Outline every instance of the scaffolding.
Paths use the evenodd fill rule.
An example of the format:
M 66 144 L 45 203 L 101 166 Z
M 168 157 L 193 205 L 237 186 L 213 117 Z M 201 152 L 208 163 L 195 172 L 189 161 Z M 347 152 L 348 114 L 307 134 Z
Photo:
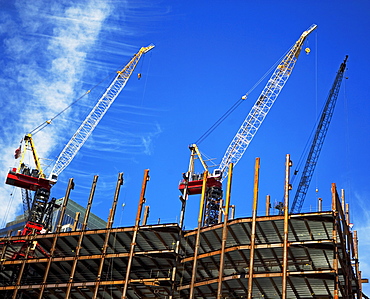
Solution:
M 59 224 L 56 232 L 26 236 L 9 236 L 0 239 L 0 298 L 7 298 L 144 298 L 302 298 L 367 298 L 362 292 L 362 280 L 359 265 L 357 232 L 350 229 L 348 214 L 348 205 L 344 204 L 344 196 L 339 196 L 335 183 L 331 186 L 332 201 L 331 210 L 296 214 L 288 214 L 288 196 L 284 204 L 284 213 L 280 215 L 269 215 L 269 208 L 264 216 L 257 216 L 259 160 L 256 160 L 252 217 L 228 219 L 231 195 L 232 165 L 228 183 L 222 219 L 215 225 L 204 227 L 200 225 L 194 230 L 182 230 L 182 220 L 178 223 L 146 225 L 147 214 L 143 211 L 149 171 L 145 169 L 135 225 L 128 227 L 113 227 L 114 217 L 123 176 L 119 174 L 108 221 L 105 228 L 87 231 L 86 227 L 98 177 L 94 177 L 81 231 L 61 232 Z M 72 178 L 68 185 L 61 213 L 65 210 L 73 184 Z M 182 199 L 181 215 L 185 213 L 185 200 Z M 201 223 L 202 207 L 200 203 L 199 219 Z M 289 170 L 289 158 L 287 157 L 287 178 Z M 290 184 L 286 180 L 286 191 Z

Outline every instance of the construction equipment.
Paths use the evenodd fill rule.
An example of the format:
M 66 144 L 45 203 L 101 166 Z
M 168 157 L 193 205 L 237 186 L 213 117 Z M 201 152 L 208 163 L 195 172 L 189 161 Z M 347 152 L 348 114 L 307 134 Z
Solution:
M 268 81 L 265 87 L 228 147 L 221 161 L 219 168 L 213 172 L 209 179 L 220 181 L 216 185 L 208 184 L 208 189 L 203 226 L 213 225 L 219 221 L 219 217 L 220 201 L 222 197 L 222 190 L 219 185 L 227 176 L 230 163 L 236 165 L 243 155 L 279 94 L 290 76 L 301 51 L 304 42 L 308 35 L 318 27 L 314 24 L 304 31 L 298 40 L 290 49 L 279 64 Z M 180 184 L 179 188 L 184 194 L 185 190 L 189 194 L 200 194 L 192 190 L 196 189 L 199 190 L 199 186 L 203 182 L 197 178 L 193 183 L 193 168 L 189 166 L 188 174 Z M 191 155 L 191 159 L 201 158 L 196 145 L 190 145 Z M 242 98 L 243 100 L 249 95 L 245 94 Z
M 346 62 L 349 56 L 346 56 L 344 60 L 341 64 L 338 71 L 333 84 L 329 92 L 329 94 L 319 120 L 316 130 L 306 162 L 301 177 L 291 208 L 290 213 L 300 213 L 316 166 L 332 117 L 338 96 L 341 84 L 344 74 L 346 67 Z
M 27 222 L 22 234 L 27 235 L 34 233 L 39 233 L 45 230 L 49 229 L 50 220 L 54 205 L 54 199 L 49 202 L 50 191 L 51 187 L 55 184 L 60 173 L 67 167 L 88 138 L 124 87 L 134 70 L 143 54 L 154 48 L 154 44 L 140 49 L 122 70 L 118 71 L 116 76 L 89 114 L 85 119 L 64 148 L 58 157 L 48 178 L 43 171 L 32 138 L 32 134 L 35 130 L 26 135 L 20 147 L 16 151 L 15 158 L 21 157 L 18 168 L 13 168 L 8 174 L 6 180 L 7 184 L 22 188 L 28 190 L 36 191 L 32 205 L 29 201 L 29 197 L 26 194 L 23 198 L 24 206 L 30 208 Z M 32 154 L 35 166 L 33 169 L 28 166 L 24 163 L 24 155 L 29 149 Z M 49 124 L 50 120 L 44 123 Z

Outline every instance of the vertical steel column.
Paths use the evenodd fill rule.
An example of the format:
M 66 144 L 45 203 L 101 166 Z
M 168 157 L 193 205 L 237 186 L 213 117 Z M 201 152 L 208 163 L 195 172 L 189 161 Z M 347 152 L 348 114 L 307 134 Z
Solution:
M 126 273 L 124 286 L 122 295 L 121 299 L 126 299 L 127 297 L 127 292 L 129 283 L 131 267 L 134 254 L 137 236 L 140 224 L 141 217 L 143 206 L 145 202 L 145 195 L 147 183 L 149 180 L 149 169 L 144 170 L 144 176 L 142 184 L 141 192 L 139 201 L 138 205 L 138 209 L 135 223 L 133 235 L 130 247 L 130 251 L 127 268 Z
M 198 223 L 196 238 L 196 241 L 194 249 L 194 256 L 191 281 L 189 299 L 193 299 L 194 297 L 194 286 L 196 278 L 197 268 L 197 261 L 200 244 L 200 232 L 202 224 L 203 214 L 204 204 L 207 185 L 207 183 L 208 171 L 205 171 L 203 175 L 203 181 L 201 197 L 199 210 Z
M 96 176 L 95 174 L 89 196 L 88 203 L 86 208 L 83 222 L 80 235 L 75 249 L 75 254 L 71 270 L 67 288 L 65 298 L 67 299 L 69 298 L 76 269 L 78 260 L 80 253 L 82 243 L 89 216 L 93 198 L 94 196 L 95 191 L 98 178 L 97 174 Z
M 318 211 L 321 212 L 322 212 L 322 198 L 318 198 Z
M 248 277 L 248 291 L 247 298 L 250 299 L 252 298 L 253 288 L 254 261 L 255 249 L 255 242 L 256 228 L 257 206 L 258 202 L 259 180 L 260 158 L 256 158 L 255 164 L 254 187 L 253 194 L 252 217 L 251 235 L 250 246 L 250 259 Z
M 119 173 L 115 191 L 114 198 L 108 219 L 107 225 L 106 227 L 107 229 L 111 229 L 113 225 L 114 221 L 115 213 L 117 205 L 119 195 L 120 191 L 120 188 L 123 184 L 123 173 Z
M 181 208 L 179 222 L 179 226 L 180 228 L 178 238 L 176 242 L 175 251 L 176 256 L 175 260 L 175 264 L 172 269 L 171 282 L 171 292 L 169 298 L 170 299 L 172 299 L 176 292 L 176 281 L 177 267 L 180 262 L 180 258 L 179 254 L 180 250 L 180 245 L 183 227 L 184 226 L 184 222 L 186 203 L 189 197 L 188 190 L 189 179 L 190 175 L 193 171 L 193 166 L 192 159 L 193 161 L 192 157 L 189 164 L 189 167 L 188 172 L 184 174 L 185 186 L 183 194 L 184 195 L 179 197 L 179 198 L 181 202 Z
M 334 244 L 333 261 L 333 268 L 335 272 L 335 276 L 333 296 L 334 299 L 338 299 L 339 297 L 339 281 L 338 268 L 339 270 L 338 259 L 339 255 L 338 255 L 337 234 L 337 229 L 338 213 L 336 193 L 336 187 L 335 183 L 332 183 L 331 191 L 332 193 L 332 210 L 334 217 L 332 236 Z
M 80 212 L 76 212 L 75 215 L 75 217 L 73 225 L 72 231 L 76 231 L 79 221 L 80 215 L 81 213 Z
M 93 179 L 92 186 L 91 188 L 89 197 L 85 213 L 84 218 L 82 225 L 81 231 L 83 231 L 83 232 L 87 229 L 88 221 L 91 209 L 92 203 L 94 196 L 98 179 L 98 177 L 96 174 Z
M 357 231 L 354 231 L 354 238 L 353 236 L 354 242 L 354 253 L 355 267 L 356 277 L 358 281 L 358 285 L 359 287 L 357 291 L 357 298 L 361 298 L 362 294 L 362 284 L 361 275 L 361 271 L 359 271 L 358 251 L 358 242 Z
M 111 229 L 113 225 L 115 213 L 119 195 L 120 189 L 120 188 L 123 184 L 123 173 L 119 173 L 118 176 L 115 192 L 114 197 L 110 211 L 106 227 L 106 233 L 101 255 L 102 255 L 99 265 L 95 286 L 93 298 L 96 299 L 98 295 L 100 285 L 101 281 L 101 277 L 103 270 L 108 247 Z
M 228 183 L 227 185 L 226 196 L 224 214 L 224 219 L 222 233 L 222 240 L 220 258 L 219 275 L 218 284 L 217 299 L 221 299 L 222 297 L 222 286 L 224 267 L 224 258 L 228 232 L 228 222 L 229 216 L 228 218 L 229 210 L 231 193 L 232 175 L 233 168 L 233 164 L 232 162 L 229 166 L 228 175 Z
M 18 272 L 18 275 L 16 285 L 17 286 L 14 290 L 13 292 L 12 299 L 16 299 L 18 290 L 21 284 L 21 280 L 23 275 L 26 264 L 26 259 L 27 261 L 29 253 L 31 246 L 31 236 L 24 236 L 28 239 L 27 241 L 28 243 L 27 248 L 25 252 L 25 256 L 20 268 Z M 34 237 L 33 235 L 32 237 Z
M 218 223 L 221 223 L 222 221 L 222 214 L 223 206 L 224 202 L 223 204 L 223 199 L 220 199 L 219 208 Z
M 271 202 L 270 195 L 267 195 L 266 198 L 266 216 L 269 216 L 270 214 Z
M 344 214 L 345 212 L 345 194 L 344 189 L 341 189 L 341 198 L 342 210 Z
M 286 164 L 285 162 L 286 168 L 285 172 L 284 201 L 284 233 L 283 254 L 283 258 L 282 293 L 282 299 L 288 298 L 287 297 L 287 285 L 288 265 L 288 240 L 289 218 L 289 191 L 291 190 L 291 186 L 289 182 L 290 174 L 290 168 L 292 165 L 292 161 L 290 160 L 290 156 L 288 153 L 286 156 Z
M 69 198 L 71 190 L 74 189 L 74 185 L 73 178 L 70 178 L 69 181 L 64 198 L 60 216 L 56 230 L 54 234 L 54 236 L 52 246 L 50 250 L 50 253 L 45 271 L 39 295 L 39 299 L 42 299 L 47 279 L 51 265 L 52 259 L 54 258 L 54 254 L 58 237 L 61 230 L 62 225 L 65 212 Z
M 350 212 L 349 205 L 350 204 L 346 203 L 345 215 L 346 225 L 350 225 Z
M 147 220 L 149 216 L 150 208 L 149 206 L 145 206 L 144 213 L 143 222 L 142 220 L 142 225 L 146 226 L 145 225 L 147 224 Z
M 231 218 L 232 220 L 235 219 L 235 205 L 230 205 L 231 211 Z

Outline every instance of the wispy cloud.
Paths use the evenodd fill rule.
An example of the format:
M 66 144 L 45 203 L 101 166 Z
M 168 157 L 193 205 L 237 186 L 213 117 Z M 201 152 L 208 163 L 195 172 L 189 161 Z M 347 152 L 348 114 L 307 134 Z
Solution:
M 104 22 L 113 9 L 107 1 L 78 1 L 78 3 L 70 1 L 47 2 L 41 1 L 16 1 L 10 10 L 2 10 L 0 18 L 0 44 L 2 55 L 0 62 L 1 74 L 0 85 L 3 98 L 0 105 L 2 112 L 0 119 L 2 126 L 0 140 L 2 144 L 1 153 L 2 159 L 0 163 L 2 177 L 6 176 L 7 169 L 16 163 L 12 160 L 12 153 L 22 135 L 54 115 L 69 104 L 81 88 L 82 77 L 86 70 L 86 57 L 95 45 L 103 26 Z M 0 185 L 0 205 L 3 207 L 10 206 L 6 209 L 0 209 L 0 224 L 14 218 L 15 214 L 20 212 L 20 200 L 10 203 L 13 187 Z M 46 156 L 54 147 L 57 133 L 64 128 L 50 128 L 47 132 L 35 136 L 40 156 Z

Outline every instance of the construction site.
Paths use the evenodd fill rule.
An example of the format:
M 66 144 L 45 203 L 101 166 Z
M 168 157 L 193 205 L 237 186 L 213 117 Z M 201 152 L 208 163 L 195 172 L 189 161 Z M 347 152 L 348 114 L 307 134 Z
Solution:
M 292 164 L 289 153 L 285 158 L 284 199 L 275 207 L 268 196 L 262 202 L 265 208 L 264 216 L 256 213 L 261 200 L 259 196 L 260 158 L 255 159 L 252 208 L 251 217 L 235 217 L 232 193 L 233 169 L 241 158 L 291 74 L 307 37 L 318 26 L 312 25 L 300 37 L 278 65 L 220 161 L 212 170 L 197 145 L 191 143 L 189 165 L 179 184 L 180 216 L 176 223 L 148 224 L 149 209 L 145 205 L 147 188 L 151 188 L 149 178 L 149 169 L 144 170 L 135 221 L 132 226 L 118 227 L 113 225 L 124 174 L 119 172 L 106 227 L 89 228 L 89 219 L 99 176 L 93 177 L 86 207 L 82 212 L 75 212 L 73 223 L 68 222 L 68 231 L 63 229 L 68 203 L 74 187 L 74 180 L 70 178 L 63 200 L 50 199 L 51 190 L 61 172 L 67 167 L 126 84 L 142 56 L 155 46 L 142 47 L 118 74 L 63 150 L 48 175 L 44 173 L 31 136 L 49 124 L 47 122 L 25 135 L 22 146 L 16 150 L 15 158 L 19 159 L 19 167 L 11 170 L 7 175 L 6 184 L 21 188 L 26 223 L 20 231 L 9 231 L 0 240 L 0 298 L 144 298 L 210 298 L 318 298 L 369 298 L 362 292 L 362 284 L 368 281 L 362 277 L 359 265 L 358 238 L 349 219 L 350 209 L 343 189 L 337 189 L 335 182 L 331 186 L 331 198 L 318 199 L 317 211 L 301 212 L 303 204 L 331 120 L 345 70 L 348 56 L 341 63 L 317 126 L 297 190 L 292 196 L 291 173 Z M 184 230 L 184 224 L 189 197 L 200 198 L 196 229 Z M 31 155 L 34 163 L 31 167 L 24 162 L 27 154 Z M 323 210 L 322 200 L 331 204 L 331 209 Z M 55 210 L 59 211 L 57 219 L 52 220 Z M 272 209 L 278 209 L 278 215 L 273 215 Z M 198 163 L 202 171 L 196 171 Z

